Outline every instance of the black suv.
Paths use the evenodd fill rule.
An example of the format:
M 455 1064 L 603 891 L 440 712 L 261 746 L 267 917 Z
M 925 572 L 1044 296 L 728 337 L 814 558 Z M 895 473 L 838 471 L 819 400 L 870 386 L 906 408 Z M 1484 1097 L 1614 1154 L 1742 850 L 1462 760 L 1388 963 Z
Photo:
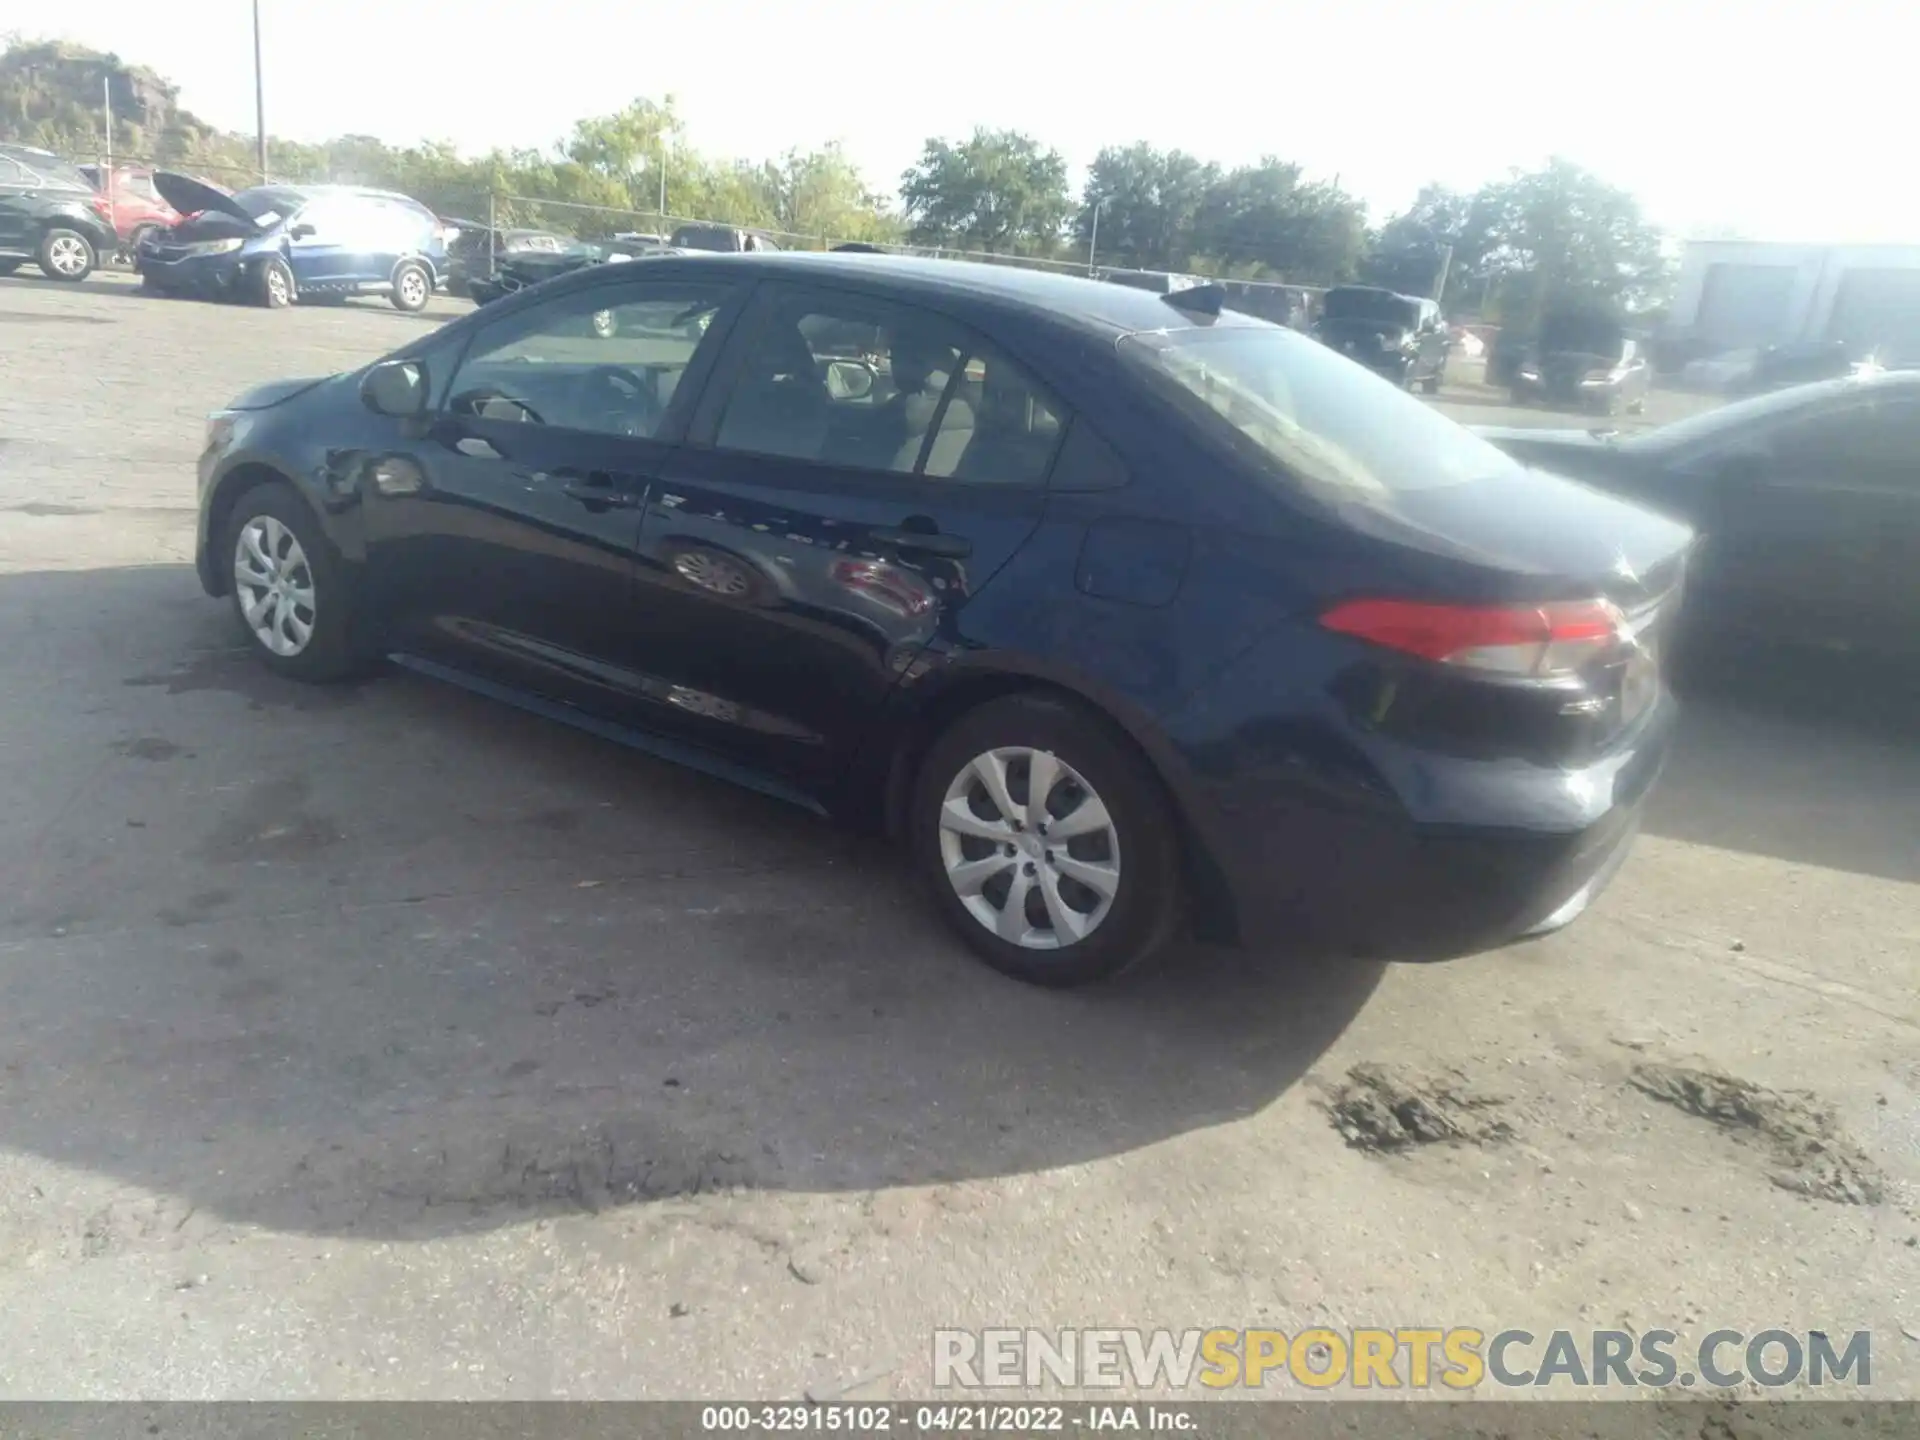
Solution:
M 667 242 L 670 249 L 706 251 L 724 253 L 761 253 L 778 251 L 782 248 L 769 236 L 759 231 L 718 223 L 689 223 L 676 228 Z
M 108 203 L 72 165 L 48 151 L 12 144 L 0 144 L 0 276 L 11 273 L 30 260 L 54 280 L 76 282 L 90 275 L 102 253 L 112 255 L 118 244 Z

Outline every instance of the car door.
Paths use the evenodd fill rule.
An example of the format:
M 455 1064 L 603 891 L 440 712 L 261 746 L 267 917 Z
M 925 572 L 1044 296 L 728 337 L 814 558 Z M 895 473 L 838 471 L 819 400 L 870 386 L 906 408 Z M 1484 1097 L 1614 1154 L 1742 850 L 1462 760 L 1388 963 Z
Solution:
M 25 252 L 30 237 L 29 204 L 32 189 L 27 172 L 15 159 L 0 154 L 0 251 Z
M 366 521 L 372 590 L 395 649 L 626 722 L 643 691 L 634 612 L 633 557 L 646 495 L 661 473 L 713 348 L 705 334 L 740 289 L 729 282 L 637 278 L 570 293 L 478 329 L 449 378 L 433 378 L 435 405 L 404 452 L 373 465 Z
M 1734 610 L 1743 626 L 1844 648 L 1915 649 L 1909 635 L 1920 609 L 1920 399 L 1872 394 L 1787 422 L 1748 447 L 1715 460 L 1720 469 L 1695 587 L 1716 603 Z
M 365 247 L 368 217 L 365 206 L 349 196 L 325 195 L 306 202 L 287 222 L 288 261 L 299 289 L 320 291 L 339 290 L 355 282 L 364 263 L 359 251 Z
M 1031 534 L 1042 512 L 1045 479 L 1065 418 L 1059 405 L 991 343 L 940 316 L 837 289 L 762 284 L 646 511 L 638 573 L 648 661 L 666 687 L 661 725 L 815 792 L 830 786 L 867 734 L 896 679 L 930 643 L 954 633 L 958 615 Z

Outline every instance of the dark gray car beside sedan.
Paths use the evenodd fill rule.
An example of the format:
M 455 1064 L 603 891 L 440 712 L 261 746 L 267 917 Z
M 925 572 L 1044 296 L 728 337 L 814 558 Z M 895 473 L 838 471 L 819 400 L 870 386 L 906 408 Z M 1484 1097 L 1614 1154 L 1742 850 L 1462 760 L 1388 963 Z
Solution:
M 1693 623 L 1766 640 L 1874 655 L 1920 658 L 1920 371 L 1863 374 L 1780 390 L 1733 403 L 1648 432 L 1628 436 L 1605 430 L 1481 429 L 1476 433 L 1529 465 L 1587 482 L 1689 522 L 1701 536 L 1689 564 L 1687 607 Z

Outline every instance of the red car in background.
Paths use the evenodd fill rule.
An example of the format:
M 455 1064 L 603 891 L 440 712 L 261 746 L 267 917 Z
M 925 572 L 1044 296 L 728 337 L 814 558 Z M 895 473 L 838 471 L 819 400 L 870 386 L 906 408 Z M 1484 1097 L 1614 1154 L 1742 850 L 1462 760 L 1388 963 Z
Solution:
M 77 167 L 98 192 L 110 198 L 113 224 L 126 254 L 133 254 L 146 235 L 173 228 L 183 217 L 164 200 L 153 186 L 151 168 L 136 166 L 115 166 L 110 189 L 103 166 L 96 164 L 84 164 Z

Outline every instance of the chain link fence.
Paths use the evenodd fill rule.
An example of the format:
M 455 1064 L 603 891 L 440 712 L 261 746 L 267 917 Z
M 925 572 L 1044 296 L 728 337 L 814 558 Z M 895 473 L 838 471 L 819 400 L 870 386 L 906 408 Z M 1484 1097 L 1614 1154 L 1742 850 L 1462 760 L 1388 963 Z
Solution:
M 784 250 L 827 251 L 856 237 L 799 232 L 659 209 L 631 209 L 519 194 L 503 188 L 454 182 L 413 187 L 412 196 L 447 221 L 490 231 L 531 230 L 592 242 L 628 237 L 667 240 L 683 225 L 710 225 L 745 230 L 768 238 Z M 1284 324 L 1298 324 L 1317 313 L 1323 289 L 1274 281 L 1214 280 L 1226 289 L 1235 308 Z M 892 242 L 864 242 L 887 254 L 975 262 L 1075 275 L 1098 273 L 1087 260 Z M 360 184 L 375 188 L 395 188 L 337 156 L 319 159 L 298 155 L 270 167 L 272 184 Z M 261 183 L 260 169 L 226 162 L 162 161 L 147 155 L 115 154 L 113 166 L 172 169 L 235 191 Z

